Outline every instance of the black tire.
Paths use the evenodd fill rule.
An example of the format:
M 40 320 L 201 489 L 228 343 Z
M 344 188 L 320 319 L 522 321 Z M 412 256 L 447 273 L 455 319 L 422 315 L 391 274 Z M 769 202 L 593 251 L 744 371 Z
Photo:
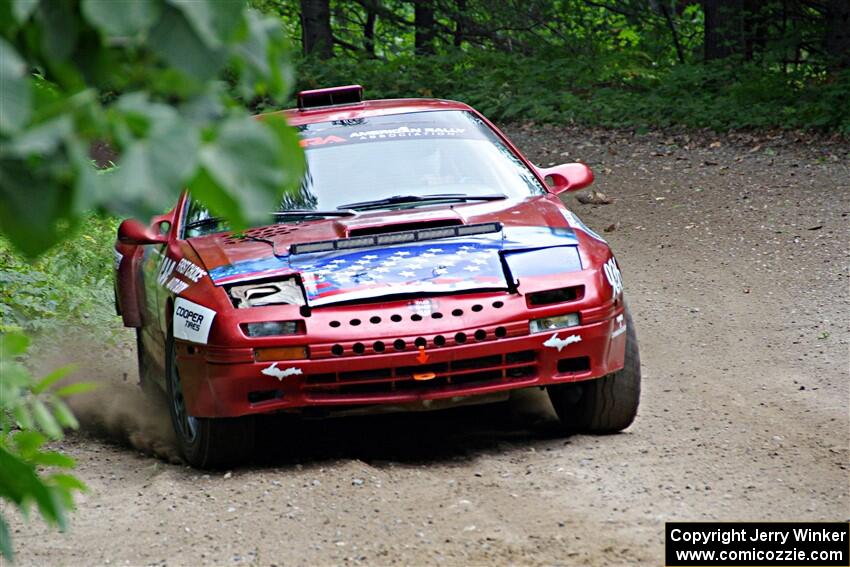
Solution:
M 601 378 L 569 384 L 550 386 L 547 389 L 550 399 L 564 429 L 569 432 L 582 432 L 598 434 L 605 434 L 618 432 L 628 427 L 634 420 L 639 406 L 641 375 L 639 349 L 634 324 L 627 304 L 624 317 L 627 323 L 624 368 Z
M 190 417 L 186 411 L 176 363 L 174 340 L 169 331 L 166 347 L 166 381 L 169 412 L 181 455 L 187 463 L 194 467 L 204 469 L 220 469 L 234 466 L 244 463 L 252 455 L 255 439 L 255 422 L 252 416 L 235 418 L 210 418 Z

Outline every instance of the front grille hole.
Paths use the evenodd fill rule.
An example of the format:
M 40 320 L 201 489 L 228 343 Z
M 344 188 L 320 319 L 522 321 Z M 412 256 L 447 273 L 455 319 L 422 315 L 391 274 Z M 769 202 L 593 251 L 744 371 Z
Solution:
M 435 312 L 430 316 L 434 319 L 441 319 L 443 316 L 443 314 L 439 312 Z
M 446 342 L 446 341 L 445 337 L 441 335 L 436 335 L 433 340 L 435 345 L 438 346 L 444 346 Z
M 365 347 L 366 346 L 361 343 L 355 343 L 352 348 L 353 352 L 357 354 L 363 354 L 365 351 Z
M 463 310 L 459 309 L 456 309 L 452 311 L 452 315 L 458 317 L 462 316 L 463 314 Z
M 496 337 L 498 338 L 502 338 L 506 336 L 507 334 L 507 330 L 503 327 L 497 327 L 494 332 Z
M 417 348 L 419 347 L 423 347 L 427 346 L 427 340 L 423 337 L 417 337 L 419 338 L 415 339 L 414 344 Z
M 455 342 L 459 344 L 462 344 L 466 342 L 467 338 L 466 334 L 461 332 L 462 333 L 457 333 L 455 336 Z
M 358 319 L 352 319 L 349 323 L 353 326 L 359 326 L 361 323 L 362 322 Z
M 472 306 L 471 309 L 474 312 L 479 312 L 483 310 L 483 306 L 479 305 L 480 304 L 476 304 Z
M 331 349 L 332 354 L 336 356 L 341 356 L 344 352 L 344 348 L 339 344 L 335 344 Z
M 402 319 L 401 315 L 395 314 L 390 317 L 391 321 L 396 322 L 400 322 Z
M 400 351 L 404 350 L 406 345 L 405 341 L 401 339 L 398 339 L 394 341 L 393 346 L 395 350 Z
M 329 323 L 330 326 L 334 328 L 338 327 L 342 324 L 338 321 L 336 321 L 334 320 Z
M 410 316 L 412 321 L 417 321 L 417 322 L 422 320 L 422 316 L 418 314 L 414 314 Z
M 378 353 L 381 353 L 385 351 L 385 344 L 381 341 L 376 341 L 373 345 L 373 350 Z
M 562 359 L 557 362 L 557 371 L 560 373 L 576 373 L 588 371 L 590 370 L 590 361 L 589 357 L 575 357 L 573 358 L 568 358 Z
M 478 341 L 482 341 L 486 339 L 486 331 L 482 329 L 478 329 L 474 334 L 475 339 Z
M 496 301 L 491 305 L 495 308 L 500 308 L 504 306 L 504 303 L 501 301 Z
M 370 322 L 373 324 L 378 324 L 380 323 L 382 319 L 381 318 L 377 316 L 374 316 L 370 318 Z

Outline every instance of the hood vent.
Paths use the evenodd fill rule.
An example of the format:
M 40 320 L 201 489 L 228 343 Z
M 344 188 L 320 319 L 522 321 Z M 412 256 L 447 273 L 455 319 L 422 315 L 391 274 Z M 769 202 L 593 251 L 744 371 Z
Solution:
M 389 233 L 435 228 L 458 226 L 463 224 L 460 219 L 441 219 L 429 221 L 401 223 L 362 227 L 349 229 L 348 234 L 349 237 L 366 236 Z

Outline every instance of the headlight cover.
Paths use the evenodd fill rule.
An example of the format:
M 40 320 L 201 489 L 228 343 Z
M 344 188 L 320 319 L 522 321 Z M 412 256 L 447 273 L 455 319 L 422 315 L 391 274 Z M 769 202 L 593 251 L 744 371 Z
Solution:
M 228 292 L 235 306 L 240 309 L 267 305 L 286 304 L 303 306 L 306 302 L 300 287 L 294 278 L 282 279 L 284 280 L 229 286 Z
M 295 320 L 293 321 L 273 321 L 242 324 L 242 328 L 246 335 L 250 337 L 283 336 L 286 335 L 295 335 L 303 333 L 303 322 Z
M 571 314 L 559 315 L 531 320 L 529 324 L 529 330 L 532 334 L 550 331 L 555 331 L 561 329 L 577 326 L 581 323 L 577 313 L 569 313 Z

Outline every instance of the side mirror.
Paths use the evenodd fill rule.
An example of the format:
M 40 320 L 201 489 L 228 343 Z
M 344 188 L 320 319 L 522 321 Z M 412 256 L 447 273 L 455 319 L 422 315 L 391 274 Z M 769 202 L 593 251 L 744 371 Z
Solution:
M 133 219 L 126 219 L 120 225 L 118 229 L 118 239 L 123 243 L 135 245 L 162 244 L 167 243 L 168 239 L 167 234 L 161 234 L 156 232 L 153 228 L 146 226 L 137 220 Z
M 544 169 L 538 169 L 539 174 L 544 178 L 548 187 L 552 193 L 557 194 L 567 191 L 573 191 L 585 188 L 593 183 L 594 179 L 594 175 L 591 169 L 586 165 L 582 163 L 567 163 Z

